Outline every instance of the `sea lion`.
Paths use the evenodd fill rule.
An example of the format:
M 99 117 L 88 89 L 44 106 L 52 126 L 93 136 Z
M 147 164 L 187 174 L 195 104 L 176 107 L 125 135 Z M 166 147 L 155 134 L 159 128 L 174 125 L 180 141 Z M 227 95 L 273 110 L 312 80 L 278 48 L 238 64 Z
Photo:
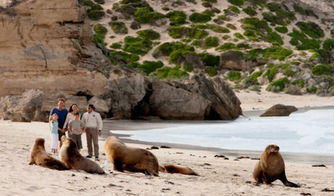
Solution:
M 79 170 L 83 170 L 89 173 L 105 174 L 104 170 L 96 163 L 93 161 L 83 157 L 79 152 L 75 142 L 71 139 L 66 137 L 67 136 L 62 136 L 61 141 L 62 139 L 62 146 L 60 150 L 60 155 L 61 159 L 65 164 L 68 168 L 73 169 Z
M 141 172 L 147 175 L 151 175 L 158 176 L 159 172 L 159 166 L 157 158 L 149 151 L 144 149 L 127 147 L 124 143 L 115 137 L 111 136 L 105 140 L 104 146 L 107 158 L 114 166 L 114 170 L 118 171 L 123 172 L 124 170 L 134 172 Z
M 159 171 L 170 173 L 178 173 L 186 175 L 192 175 L 199 176 L 196 172 L 191 169 L 192 168 L 186 167 L 178 166 L 170 164 L 165 164 L 167 165 L 161 166 L 159 167 Z
M 68 170 L 68 168 L 65 164 L 49 155 L 45 150 L 45 140 L 42 138 L 37 138 L 31 150 L 30 156 L 30 160 L 29 165 L 31 165 L 35 164 L 39 166 L 45 167 L 50 169 L 63 170 Z
M 279 148 L 277 145 L 271 144 L 270 146 L 269 144 L 261 155 L 260 159 L 256 165 L 253 172 L 253 176 L 257 183 L 263 183 L 270 184 L 274 181 L 278 179 L 282 181 L 282 182 L 285 186 L 294 187 L 300 187 L 300 185 L 298 185 L 287 180 L 285 172 L 285 168 L 284 161 L 280 153 L 279 152 Z

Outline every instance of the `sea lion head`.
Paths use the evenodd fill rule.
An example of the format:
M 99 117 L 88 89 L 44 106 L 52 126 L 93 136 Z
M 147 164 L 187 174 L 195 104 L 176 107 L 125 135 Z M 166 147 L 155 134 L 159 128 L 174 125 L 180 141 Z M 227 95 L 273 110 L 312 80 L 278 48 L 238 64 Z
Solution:
M 67 137 L 63 135 L 61 138 L 62 144 L 71 149 L 77 149 L 77 145 L 76 144 L 72 139 Z
M 265 150 L 267 153 L 278 153 L 279 151 L 279 146 L 278 146 L 274 144 L 270 144 L 272 145 L 268 145 Z
M 33 148 L 37 150 L 37 149 L 40 150 L 45 150 L 45 146 L 44 143 L 45 145 L 45 140 L 42 138 L 37 138 L 35 139 L 35 143 L 33 147 Z

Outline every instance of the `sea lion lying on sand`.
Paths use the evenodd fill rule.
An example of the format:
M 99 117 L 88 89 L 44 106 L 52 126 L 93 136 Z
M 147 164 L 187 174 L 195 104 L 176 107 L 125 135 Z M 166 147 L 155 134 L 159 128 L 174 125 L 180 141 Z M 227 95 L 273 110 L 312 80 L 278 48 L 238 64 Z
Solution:
M 122 172 L 125 170 L 133 172 L 141 172 L 147 175 L 151 175 L 158 176 L 159 172 L 159 166 L 157 158 L 149 151 L 144 149 L 127 147 L 124 143 L 113 136 L 109 136 L 105 141 L 104 146 L 107 158 L 114 166 L 114 170 Z
M 62 170 L 68 170 L 68 168 L 65 164 L 49 155 L 45 150 L 45 145 L 44 147 L 45 141 L 43 138 L 37 138 L 31 150 L 30 158 L 31 157 L 29 164 L 30 165 L 36 164 L 36 165 L 44 167 L 51 169 Z
M 76 144 L 72 139 L 65 137 L 67 136 L 62 136 L 61 140 L 62 142 L 62 146 L 60 150 L 60 155 L 61 159 L 65 164 L 68 168 L 73 169 L 79 170 L 83 170 L 89 173 L 105 174 L 104 170 L 96 163 L 93 161 L 83 157 L 79 152 L 77 148 Z
M 159 171 L 163 172 L 172 173 L 172 174 L 174 173 L 178 173 L 186 175 L 194 175 L 199 176 L 196 172 L 191 169 L 192 168 L 186 167 L 178 166 L 170 164 L 165 164 L 167 165 L 161 166 L 159 167 Z
M 253 172 L 253 176 L 257 183 L 263 183 L 270 184 L 274 181 L 278 179 L 282 181 L 282 182 L 285 186 L 294 187 L 300 187 L 300 185 L 298 185 L 287 180 L 285 172 L 285 168 L 284 161 L 280 153 L 279 152 L 279 147 L 276 145 L 271 144 L 273 145 L 268 145 L 265 150 L 261 155 L 260 159 L 256 165 Z

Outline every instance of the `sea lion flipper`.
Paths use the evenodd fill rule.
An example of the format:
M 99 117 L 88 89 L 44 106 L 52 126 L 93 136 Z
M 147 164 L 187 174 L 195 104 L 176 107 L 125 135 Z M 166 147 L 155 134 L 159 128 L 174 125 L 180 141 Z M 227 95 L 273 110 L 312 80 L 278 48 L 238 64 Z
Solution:
M 115 159 L 113 165 L 114 163 L 114 170 L 116 170 L 122 172 L 124 171 L 123 166 L 123 164 L 121 160 Z
M 298 188 L 301 186 L 299 185 L 289 181 L 285 181 L 287 182 L 283 183 L 285 186 Z

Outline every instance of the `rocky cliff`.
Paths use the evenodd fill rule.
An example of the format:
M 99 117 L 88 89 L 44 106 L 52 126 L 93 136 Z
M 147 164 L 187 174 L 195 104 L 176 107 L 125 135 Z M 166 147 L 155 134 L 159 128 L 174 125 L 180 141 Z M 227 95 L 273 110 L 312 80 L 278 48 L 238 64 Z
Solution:
M 150 105 L 148 115 L 156 115 L 166 119 L 210 119 L 210 115 L 213 111 L 220 115 L 215 115 L 214 119 L 235 119 L 241 112 L 239 100 L 224 82 L 217 83 L 204 77 L 200 81 L 205 81 L 216 89 L 210 92 L 201 91 L 199 86 L 193 85 L 191 90 L 185 88 L 190 98 L 195 100 L 193 107 L 201 105 L 200 112 L 193 115 L 187 115 L 187 107 L 178 112 L 178 116 L 165 115 L 165 110 L 153 97 L 160 93 L 155 91 L 155 83 L 151 82 L 140 73 L 129 68 L 113 65 L 110 60 L 91 41 L 91 27 L 85 18 L 85 8 L 81 7 L 76 0 L 26 0 L 14 4 L 0 11 L 1 26 L 0 31 L 0 98 L 0 105 L 5 107 L 0 107 L 0 119 L 8 110 L 8 103 L 12 104 L 11 99 L 17 100 L 19 96 L 28 89 L 38 89 L 43 92 L 43 104 L 40 110 L 46 113 L 55 105 L 57 97 L 66 97 L 68 106 L 73 103 L 77 103 L 82 110 L 87 103 L 94 103 L 105 115 L 122 118 L 135 118 L 145 113 L 140 105 Z M 178 99 L 178 93 L 175 89 L 173 99 Z M 41 120 L 41 115 L 34 115 L 35 120 Z M 178 89 L 178 85 L 174 83 L 171 88 Z M 212 96 L 221 101 L 212 101 Z M 170 109 L 176 108 L 170 102 Z M 230 93 L 226 94 L 221 88 L 226 90 Z M 162 99 L 169 99 L 163 95 Z M 20 99 L 26 100 L 23 95 Z M 168 83 L 161 81 L 167 85 Z

